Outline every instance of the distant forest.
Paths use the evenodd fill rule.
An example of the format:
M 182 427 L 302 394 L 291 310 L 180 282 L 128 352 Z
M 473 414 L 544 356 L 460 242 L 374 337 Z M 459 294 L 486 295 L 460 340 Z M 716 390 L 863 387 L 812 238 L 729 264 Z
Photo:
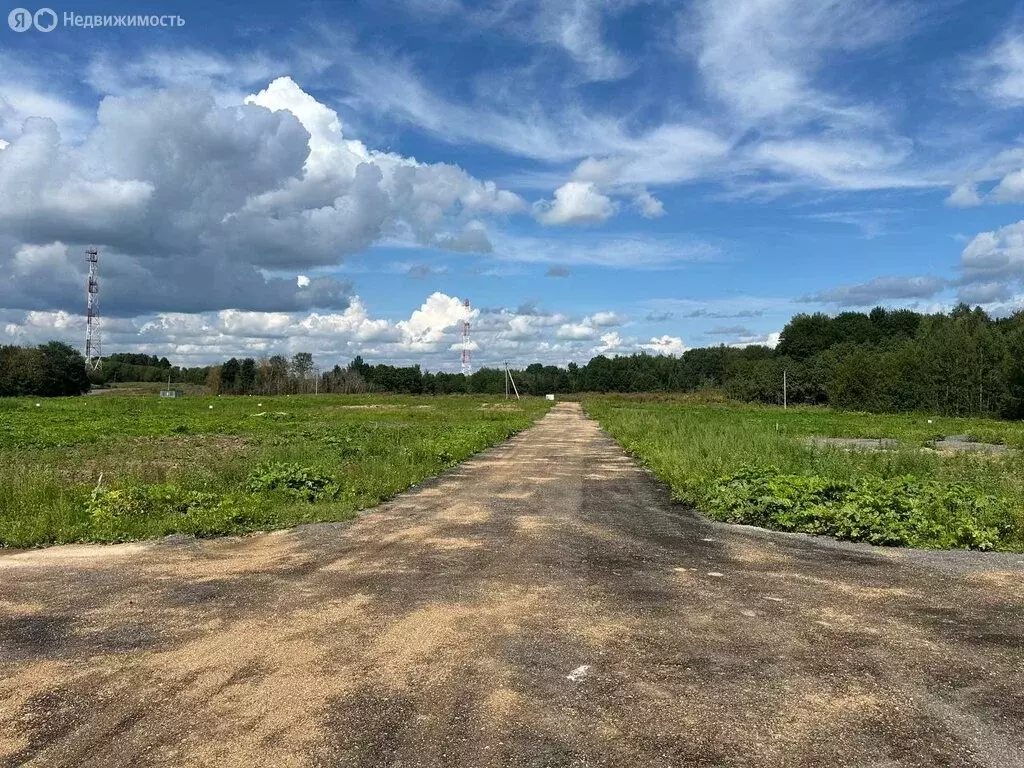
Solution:
M 948 415 L 986 415 L 1024 419 L 1024 311 L 1008 319 L 991 319 L 982 309 L 961 305 L 948 314 L 922 314 L 912 311 L 877 308 L 868 313 L 846 312 L 836 316 L 800 314 L 787 323 L 774 350 L 765 346 L 696 348 L 676 357 L 641 354 L 592 358 L 586 365 L 546 366 L 536 363 L 512 373 L 522 394 L 601 392 L 686 392 L 715 388 L 738 400 L 782 404 L 784 373 L 790 404 L 827 404 L 841 409 L 884 412 L 919 411 Z M 315 375 L 312 357 L 302 352 L 290 361 L 284 358 L 233 360 L 210 370 L 207 382 L 215 391 L 235 393 L 334 392 L 378 392 L 424 394 L 476 393 L 503 394 L 505 384 L 502 369 L 482 368 L 466 377 L 461 374 L 423 372 L 420 368 L 367 363 L 360 358 Z
M 690 392 L 705 389 L 722 390 L 733 399 L 766 403 L 782 403 L 784 374 L 790 404 L 826 404 L 840 409 L 884 412 L 917 411 L 948 415 L 985 415 L 1024 419 L 1024 311 L 1005 319 L 991 319 L 982 309 L 960 305 L 948 314 L 922 314 L 908 310 L 873 309 L 870 313 L 799 314 L 783 328 L 777 348 L 754 346 L 739 348 L 723 346 L 692 349 L 677 357 L 638 354 L 612 357 L 596 356 L 585 365 L 547 366 L 536 363 L 512 373 L 521 394 L 601 392 Z M 469 376 L 365 362 L 360 356 L 343 367 L 320 370 L 309 353 L 301 352 L 292 357 L 234 358 L 214 367 L 176 368 L 164 357 L 119 353 L 106 358 L 91 383 L 141 381 L 204 384 L 214 392 L 228 394 L 285 394 L 309 392 L 443 394 L 464 393 L 503 394 L 506 380 L 502 369 L 481 368 Z M 57 355 L 14 347 L 0 347 L 0 394 L 76 394 L 59 390 L 43 361 Z M 35 377 L 23 375 L 29 357 Z M 65 363 L 71 348 L 62 345 Z M 34 390 L 31 381 L 44 382 Z

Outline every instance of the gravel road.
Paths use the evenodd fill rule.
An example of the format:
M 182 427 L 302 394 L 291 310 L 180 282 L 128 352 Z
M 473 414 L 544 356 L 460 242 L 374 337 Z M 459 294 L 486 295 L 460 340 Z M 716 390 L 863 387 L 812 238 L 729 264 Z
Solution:
M 1024 556 L 963 553 L 914 553 L 845 545 L 710 523 L 669 502 L 668 490 L 635 464 L 574 404 L 559 404 L 536 427 L 348 524 L 315 525 L 284 532 L 205 541 L 176 538 L 145 544 L 64 547 L 0 555 L 0 766 L 798 766 L 982 766 L 1018 768 L 1024 764 Z

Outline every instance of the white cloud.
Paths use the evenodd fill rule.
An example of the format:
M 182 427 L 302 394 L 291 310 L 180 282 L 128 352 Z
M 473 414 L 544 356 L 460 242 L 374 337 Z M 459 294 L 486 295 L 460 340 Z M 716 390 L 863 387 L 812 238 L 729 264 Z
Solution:
M 610 198 L 600 193 L 592 182 L 570 181 L 554 191 L 554 201 L 541 201 L 534 204 L 534 214 L 540 222 L 550 225 L 559 225 L 603 222 L 614 214 L 615 206 Z
M 404 61 L 359 54 L 341 44 L 340 56 L 341 74 L 354 102 L 362 109 L 391 119 L 409 122 L 449 143 L 469 143 L 492 147 L 508 154 L 549 163 L 581 161 L 608 165 L 606 181 L 628 184 L 663 184 L 691 180 L 702 176 L 726 157 L 732 143 L 701 123 L 669 122 L 642 131 L 630 131 L 617 116 L 590 113 L 573 103 L 539 104 L 533 93 L 523 98 L 515 71 L 507 79 L 483 90 L 487 96 L 461 104 L 432 91 Z M 534 188 L 551 188 L 552 175 L 547 170 L 510 177 L 506 182 Z M 572 180 L 591 181 L 582 165 Z M 550 77 L 536 86 L 551 86 Z M 501 99 L 490 97 L 494 92 L 503 95 Z
M 781 336 L 781 332 L 772 332 L 764 335 L 760 335 L 752 334 L 739 336 L 730 346 L 738 348 L 743 348 L 751 346 L 765 346 L 774 349 L 778 344 Z
M 296 279 L 296 283 L 299 288 L 307 288 L 310 284 L 310 279 L 305 275 L 298 275 Z
M 966 86 L 973 92 L 984 94 L 992 103 L 1002 107 L 1016 107 L 1024 104 L 1024 34 L 1013 30 L 999 39 L 984 53 L 969 62 Z
M 912 144 L 909 140 L 894 137 L 885 141 L 858 139 L 852 140 L 814 137 L 766 141 L 754 146 L 746 160 L 752 168 L 769 168 L 784 177 L 794 177 L 812 185 L 830 189 L 861 190 L 933 186 L 937 182 L 900 173 L 898 169 L 910 156 Z
M 310 351 L 321 366 L 344 364 L 354 356 L 399 365 L 419 364 L 430 370 L 458 370 L 464 306 L 458 298 L 434 292 L 404 320 L 373 317 L 362 300 L 354 295 L 344 312 L 266 312 L 231 310 L 202 313 L 161 313 L 135 318 L 104 318 L 104 352 L 129 351 L 167 356 L 176 364 L 199 365 L 219 362 L 231 357 L 291 355 L 299 351 Z M 617 354 L 635 350 L 635 342 L 611 331 L 602 335 L 590 318 L 576 319 L 526 306 L 515 309 L 474 309 L 470 314 L 472 327 L 470 340 L 476 365 L 500 366 L 505 360 L 520 366 L 535 362 L 563 365 L 572 360 L 588 360 L 598 339 L 597 349 Z M 59 338 L 79 347 L 85 330 L 80 313 L 0 310 L 0 331 L 16 343 L 34 343 Z
M 965 282 L 971 283 L 1013 280 L 1024 279 L 1024 220 L 993 231 L 978 233 L 964 249 L 961 256 L 961 266 Z
M 979 206 L 982 202 L 981 198 L 978 193 L 976 184 L 970 182 L 966 182 L 957 186 L 945 201 L 948 206 L 962 208 Z
M 610 332 L 600 336 L 600 344 L 593 348 L 593 354 L 600 355 L 616 354 L 625 352 L 627 347 L 627 342 L 622 338 L 618 332 Z
M 569 323 L 559 327 L 556 333 L 557 338 L 577 340 L 591 339 L 596 337 L 597 331 L 594 326 L 586 323 Z
M 641 347 L 656 354 L 663 355 L 677 356 L 685 352 L 687 348 L 681 338 L 668 335 L 663 335 L 660 337 L 652 337 L 648 343 L 641 345 Z
M 402 331 L 404 340 L 410 349 L 418 349 L 429 350 L 444 340 L 447 331 L 460 325 L 466 320 L 471 321 L 479 315 L 479 309 L 470 309 L 468 313 L 462 302 L 458 299 L 435 291 L 420 308 L 413 312 L 409 320 L 398 323 L 398 328 Z
M 663 268 L 719 259 L 721 253 L 718 247 L 708 243 L 677 237 L 663 237 L 634 233 L 612 235 L 601 233 L 580 233 L 569 240 L 554 236 L 542 238 L 502 235 L 495 236 L 494 256 L 500 259 L 515 262 L 566 266 L 587 265 L 614 268 L 646 269 Z
M 1024 170 L 1018 170 L 1005 176 L 990 194 L 991 199 L 996 202 L 1019 202 L 1024 201 Z
M 625 324 L 628 318 L 621 314 L 610 311 L 602 311 L 583 318 L 580 322 L 563 323 L 558 329 L 556 333 L 557 338 L 580 340 L 596 338 L 602 328 L 618 326 Z
M 608 327 L 621 325 L 627 322 L 627 317 L 618 313 L 609 311 L 602 311 L 585 318 L 584 322 L 597 327 Z
M 31 268 L 31 279 L 0 287 L 0 306 L 28 309 L 77 309 L 81 302 L 79 253 L 88 243 L 100 247 L 106 312 L 118 314 L 166 311 L 198 312 L 222 309 L 286 312 L 316 308 L 345 309 L 351 288 L 331 277 L 286 280 L 265 274 L 337 265 L 343 257 L 387 238 L 461 252 L 487 252 L 491 248 L 484 217 L 503 217 L 527 209 L 522 199 L 490 182 L 476 180 L 454 165 L 425 163 L 374 149 L 344 135 L 338 115 L 287 78 L 279 78 L 254 96 L 224 104 L 225 94 L 178 90 L 128 89 L 127 95 L 106 97 L 99 105 L 94 126 L 77 142 L 68 141 L 51 119 L 31 118 L 0 156 L 0 269 L 17 262 L 22 271 Z M 27 243 L 67 247 L 76 255 L 69 271 L 66 259 L 32 260 L 18 249 Z
M 909 34 L 916 12 L 911 5 L 870 0 L 837 0 L 825 3 L 814 0 L 703 0 L 696 5 L 694 16 L 685 19 L 680 42 L 686 52 L 696 49 L 696 60 L 710 90 L 740 118 L 751 122 L 769 119 L 784 122 L 805 121 L 812 118 L 847 121 L 868 121 L 874 116 L 871 108 L 848 103 L 819 87 L 817 69 L 842 55 L 875 47 Z
M 591 0 L 569 0 L 563 3 L 552 0 L 541 5 L 541 12 L 535 25 L 540 40 L 560 45 L 576 63 L 587 79 L 593 81 L 603 81 L 620 79 L 631 72 L 632 68 L 622 56 L 608 46 L 602 38 L 602 4 Z
M 634 199 L 634 204 L 644 218 L 656 218 L 664 215 L 665 211 L 663 203 L 646 190 L 642 190 Z

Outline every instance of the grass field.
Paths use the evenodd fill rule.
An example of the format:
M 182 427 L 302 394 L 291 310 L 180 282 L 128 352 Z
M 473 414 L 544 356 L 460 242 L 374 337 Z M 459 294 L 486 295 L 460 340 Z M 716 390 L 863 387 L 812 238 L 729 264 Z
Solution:
M 604 396 L 584 398 L 583 407 L 627 450 L 669 484 L 675 497 L 716 519 L 877 543 L 938 548 L 962 547 L 1024 551 L 1024 450 L 1001 456 L 964 454 L 946 455 L 928 449 L 932 440 L 951 435 L 967 435 L 977 440 L 1024 448 L 1024 423 L 908 415 L 883 415 L 836 412 L 820 408 L 781 408 L 709 402 L 683 397 L 638 397 Z M 891 438 L 899 440 L 899 450 L 875 452 L 810 447 L 804 440 L 815 436 L 836 437 Z
M 493 397 L 294 396 L 288 397 L 187 397 L 175 400 L 108 395 L 77 398 L 0 400 L 0 547 L 24 547 L 76 541 L 117 541 L 157 537 L 176 532 L 202 536 L 277 528 L 308 522 L 345 519 L 527 427 L 552 405 L 540 399 L 510 404 Z

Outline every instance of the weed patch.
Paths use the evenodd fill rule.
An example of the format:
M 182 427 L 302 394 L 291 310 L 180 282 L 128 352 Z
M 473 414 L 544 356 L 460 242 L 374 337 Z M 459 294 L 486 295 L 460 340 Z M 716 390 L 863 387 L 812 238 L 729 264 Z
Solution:
M 711 485 L 700 508 L 710 518 L 724 522 L 748 524 L 785 531 L 827 535 L 840 539 L 880 545 L 946 549 L 959 548 L 994 550 L 1012 531 L 1006 501 L 959 484 L 944 485 L 935 481 L 921 481 L 911 475 L 886 479 L 868 476 L 853 483 L 836 482 L 817 476 L 783 474 L 776 468 L 745 468 L 738 472 L 718 480 Z
M 699 402 L 667 396 L 656 400 L 597 395 L 583 400 L 584 408 L 612 437 L 671 486 L 674 497 L 716 519 L 882 545 L 1024 551 L 1024 454 L 1016 450 L 997 454 L 955 454 L 921 449 L 929 441 L 943 435 L 970 436 L 973 440 L 1017 446 L 1024 444 L 1024 423 L 910 414 L 888 415 L 849 413 L 810 407 L 791 408 Z M 828 445 L 807 444 L 820 436 L 884 440 L 887 451 L 851 451 Z
M 258 466 L 249 477 L 245 489 L 252 493 L 280 492 L 301 501 L 314 502 L 335 498 L 341 490 L 330 475 L 311 468 L 292 463 L 275 462 Z

